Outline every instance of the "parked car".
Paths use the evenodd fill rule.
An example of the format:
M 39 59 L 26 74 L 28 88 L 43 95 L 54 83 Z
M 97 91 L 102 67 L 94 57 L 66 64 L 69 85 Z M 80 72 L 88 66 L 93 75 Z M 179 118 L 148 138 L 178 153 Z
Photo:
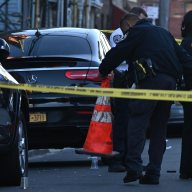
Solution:
M 36 84 L 66 86 L 91 87 L 99 87 L 102 80 L 93 78 L 98 75 L 98 67 L 110 47 L 108 40 L 102 32 L 96 29 L 70 28 L 52 28 L 50 29 L 29 30 L 0 33 L 0 37 L 6 39 L 10 46 L 10 56 L 4 63 L 5 68 L 19 81 L 17 82 L 38 85 Z M 97 97 L 62 94 L 47 93 L 43 92 L 28 92 L 29 104 L 30 125 L 28 131 L 29 149 L 43 148 L 82 147 L 86 136 L 96 99 Z
M 0 37 L 5 39 L 10 44 L 10 58 L 6 60 L 5 67 L 20 83 L 64 86 L 93 87 L 100 87 L 101 79 L 96 79 L 95 77 L 98 73 L 98 67 L 107 52 L 111 48 L 106 37 L 103 33 L 96 29 L 70 28 L 53 28 L 49 29 L 27 30 L 0 34 Z M 87 133 L 96 99 L 96 97 L 64 94 L 47 93 L 43 92 L 34 92 L 28 93 L 29 103 L 30 126 L 28 132 L 29 144 L 29 148 L 45 148 L 82 147 Z
M 28 101 L 27 96 L 25 92 L 15 89 L 1 88 L 0 86 L 0 185 L 20 185 L 21 181 L 21 178 L 27 176 L 28 156 L 27 128 L 27 123 L 29 119 L 28 106 Z M 0 84 L 4 83 L 13 84 L 18 84 L 18 82 L 5 70 L 0 63 Z M 3 59 L 5 52 L 8 56 L 8 50 L 5 49 L 6 42 L 0 39 L 0 59 Z
M 180 125 L 184 123 L 184 113 L 182 104 L 178 102 L 174 102 L 171 107 L 170 117 L 169 118 L 169 122 L 167 122 L 171 125 L 178 125 L 178 124 Z

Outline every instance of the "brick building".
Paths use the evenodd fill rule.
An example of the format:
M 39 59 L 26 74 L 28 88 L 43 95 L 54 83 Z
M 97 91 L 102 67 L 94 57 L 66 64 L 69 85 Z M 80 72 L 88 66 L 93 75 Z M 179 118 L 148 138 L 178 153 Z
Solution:
M 163 26 L 164 23 L 159 20 L 163 19 L 161 18 L 167 16 L 167 25 L 165 28 L 169 30 L 176 38 L 181 38 L 180 28 L 183 16 L 187 11 L 192 10 L 192 1 L 190 0 L 138 0 L 138 5 L 143 6 L 149 5 L 152 6 L 158 6 L 159 8 L 159 17 L 156 21 L 156 24 L 162 26 Z M 167 4 L 167 7 L 163 5 Z M 163 10 L 164 8 L 168 8 L 165 10 Z M 161 10 L 161 6 L 162 8 Z M 165 19 L 166 21 L 166 18 Z
M 164 21 L 167 19 L 167 26 L 165 26 L 176 38 L 181 38 L 180 28 L 183 16 L 187 11 L 192 10 L 192 1 L 190 0 L 138 0 L 138 5 L 143 6 L 147 6 L 145 5 L 152 6 L 158 6 L 159 8 L 159 17 L 156 21 L 156 24 L 162 26 L 164 26 Z M 167 18 L 164 18 L 164 20 L 161 19 L 164 17 L 166 17 L 167 15 Z M 168 8 L 165 10 L 163 10 L 163 9 Z M 167 8 L 166 5 L 165 4 L 167 4 Z M 162 9 L 161 8 L 162 6 Z
M 171 0 L 170 4 L 170 8 L 169 23 L 169 31 L 176 37 L 180 38 L 181 34 L 180 32 L 180 28 L 183 16 L 187 11 L 192 10 L 192 1 L 190 0 Z
M 43 27 L 60 27 L 64 26 L 81 27 L 91 28 L 106 29 L 116 29 L 119 25 L 119 21 L 123 15 L 133 7 L 138 6 L 144 7 L 156 25 L 159 25 L 169 30 L 176 38 L 180 38 L 180 28 L 183 16 L 188 10 L 192 10 L 192 0 L 10 0 L 0 0 L 0 8 L 1 13 L 0 20 L 0 31 L 3 31 L 26 28 Z
M 102 15 L 102 24 L 101 28 L 113 29 L 117 27 L 118 26 L 118 22 L 123 14 L 125 14 L 127 10 L 128 11 L 134 6 L 140 6 L 146 9 L 149 15 L 153 17 L 153 22 L 157 25 L 159 25 L 167 29 L 177 38 L 181 38 L 180 29 L 181 24 L 183 16 L 187 11 L 192 10 L 192 1 L 190 0 L 103 0 L 104 3 L 101 15 Z

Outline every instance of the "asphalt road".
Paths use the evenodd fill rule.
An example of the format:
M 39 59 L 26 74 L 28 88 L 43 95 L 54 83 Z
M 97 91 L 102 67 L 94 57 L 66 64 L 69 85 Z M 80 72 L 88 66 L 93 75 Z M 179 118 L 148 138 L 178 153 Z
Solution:
M 147 185 L 141 185 L 137 182 L 133 182 L 129 184 L 123 184 L 122 180 L 125 174 L 126 173 L 108 173 L 107 166 L 101 164 L 100 160 L 99 162 L 98 169 L 91 169 L 91 162 L 88 155 L 81 155 L 75 154 L 74 149 L 69 148 L 61 150 L 35 150 L 29 152 L 30 159 L 29 168 L 29 184 L 28 189 L 24 190 L 20 187 L 8 187 L 0 188 L 0 192 L 15 192 L 19 191 L 36 192 L 108 192 L 106 191 L 115 192 L 146 192 L 150 191 L 155 192 L 192 192 L 192 180 L 184 181 L 178 178 L 179 174 L 178 170 L 179 166 L 180 152 L 181 140 L 176 138 L 172 139 L 168 139 L 167 145 L 167 149 L 165 153 L 163 162 L 161 175 L 160 184 L 155 186 Z M 147 150 L 148 142 L 147 143 L 143 155 L 144 164 L 147 162 Z

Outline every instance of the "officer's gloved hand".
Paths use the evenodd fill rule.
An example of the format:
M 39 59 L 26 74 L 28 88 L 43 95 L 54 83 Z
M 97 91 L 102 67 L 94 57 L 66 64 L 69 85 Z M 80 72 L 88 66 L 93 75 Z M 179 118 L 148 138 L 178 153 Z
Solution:
M 98 73 L 94 78 L 95 81 L 98 81 L 96 80 L 100 81 L 105 79 L 109 77 L 109 75 L 104 75 L 99 72 Z
M 98 74 L 100 78 L 105 79 L 109 76 L 108 75 L 104 75 L 100 73 Z

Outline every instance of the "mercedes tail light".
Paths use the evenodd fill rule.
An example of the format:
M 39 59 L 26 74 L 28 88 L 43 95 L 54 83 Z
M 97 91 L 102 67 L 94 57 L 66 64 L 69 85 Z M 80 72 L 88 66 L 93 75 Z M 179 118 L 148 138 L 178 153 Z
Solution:
M 75 70 L 67 71 L 65 74 L 66 77 L 72 80 L 85 80 L 94 81 L 101 82 L 102 80 L 102 78 L 100 77 L 98 77 L 99 71 L 96 69 L 92 70 Z

